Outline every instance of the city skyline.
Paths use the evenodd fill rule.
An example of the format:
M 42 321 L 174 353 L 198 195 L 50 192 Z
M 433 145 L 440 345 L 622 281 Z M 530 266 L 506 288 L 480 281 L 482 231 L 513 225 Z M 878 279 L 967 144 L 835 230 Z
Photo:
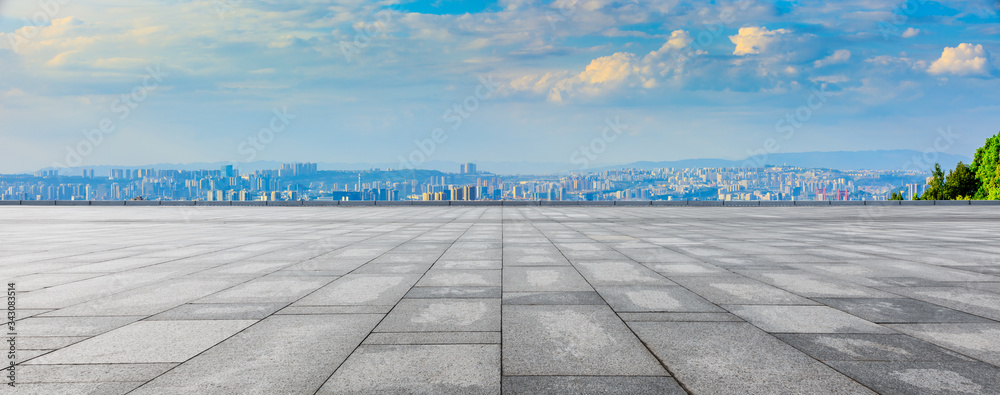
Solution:
M 662 200 L 729 201 L 830 201 L 889 200 L 899 195 L 913 201 L 929 189 L 922 170 L 865 170 L 845 171 L 784 166 L 752 168 L 667 168 L 584 171 L 545 175 L 501 175 L 478 170 L 476 163 L 462 163 L 457 172 L 399 169 L 373 169 L 358 171 L 319 170 L 317 163 L 284 163 L 279 168 L 244 172 L 232 165 L 223 165 L 216 169 L 181 170 L 171 169 L 107 169 L 107 176 L 95 176 L 95 169 L 81 169 L 80 176 L 69 176 L 56 170 L 40 170 L 32 176 L 16 175 L 0 176 L 0 201 L 117 201 L 128 200 L 233 202 L 317 201 L 477 201 L 520 200 L 549 201 L 651 201 Z
M 700 158 L 741 159 L 761 153 L 906 149 L 968 156 L 995 132 L 998 119 L 998 4 L 994 1 L 794 1 L 687 2 L 527 1 L 473 2 L 462 1 L 281 3 L 216 0 L 181 2 L 29 2 L 0 4 L 0 118 L 0 173 L 30 172 L 52 166 L 142 165 L 152 163 L 283 161 L 396 163 L 399 169 L 439 161 L 558 162 L 577 167 Z M 953 136 L 939 145 L 941 135 Z

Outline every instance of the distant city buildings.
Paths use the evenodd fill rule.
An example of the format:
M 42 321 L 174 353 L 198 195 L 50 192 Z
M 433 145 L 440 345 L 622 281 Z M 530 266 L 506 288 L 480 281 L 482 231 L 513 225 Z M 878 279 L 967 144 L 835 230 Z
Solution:
M 460 174 L 475 174 L 477 173 L 476 164 L 472 163 L 465 163 L 460 166 Z
M 462 164 L 457 174 L 426 170 L 319 171 L 315 163 L 287 163 L 277 169 L 259 170 L 245 174 L 233 165 L 226 165 L 217 170 L 110 169 L 107 178 L 97 177 L 93 169 L 85 169 L 77 176 L 62 176 L 55 170 L 43 170 L 31 175 L 0 176 L 0 200 L 126 200 L 139 198 L 154 200 L 256 201 L 272 200 L 444 200 L 463 201 L 486 200 L 555 200 L 588 201 L 615 200 L 716 200 L 739 201 L 768 200 L 885 200 L 894 192 L 904 192 L 907 199 L 924 192 L 926 174 L 913 171 L 844 171 L 782 167 L 748 168 L 628 169 L 535 176 L 501 176 L 479 171 L 474 163 Z

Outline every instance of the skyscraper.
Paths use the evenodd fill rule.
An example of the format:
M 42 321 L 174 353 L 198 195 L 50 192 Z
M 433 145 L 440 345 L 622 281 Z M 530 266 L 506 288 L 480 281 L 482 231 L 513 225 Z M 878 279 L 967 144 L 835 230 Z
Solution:
M 466 163 L 461 165 L 460 173 L 463 174 L 475 174 L 477 173 L 476 164 L 472 163 Z

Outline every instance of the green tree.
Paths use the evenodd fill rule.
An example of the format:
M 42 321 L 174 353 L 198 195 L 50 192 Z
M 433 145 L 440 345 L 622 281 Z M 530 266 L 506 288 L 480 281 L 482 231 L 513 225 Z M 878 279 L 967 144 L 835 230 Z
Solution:
M 935 164 L 935 169 L 932 174 L 932 177 L 928 179 L 928 186 L 920 200 L 947 200 L 944 191 L 944 173 L 939 164 Z
M 987 140 L 985 145 L 977 150 L 972 164 L 970 169 L 975 175 L 979 184 L 979 188 L 974 197 L 976 199 L 1000 200 L 1000 132 Z
M 893 192 L 892 195 L 889 200 L 900 200 L 898 201 L 904 200 L 904 198 L 902 192 Z
M 954 170 L 949 173 L 943 187 L 945 197 L 949 200 L 964 199 L 971 199 L 980 190 L 980 183 L 975 174 L 968 165 L 959 162 Z

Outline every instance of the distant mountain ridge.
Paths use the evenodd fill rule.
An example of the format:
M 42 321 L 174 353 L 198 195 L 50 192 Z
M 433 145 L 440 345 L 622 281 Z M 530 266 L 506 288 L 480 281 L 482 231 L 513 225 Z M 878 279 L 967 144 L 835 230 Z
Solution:
M 755 167 L 768 165 L 845 170 L 916 170 L 931 171 L 935 162 L 940 163 L 944 169 L 953 169 L 959 161 L 970 163 L 972 158 L 959 155 L 939 153 L 934 157 L 915 150 L 876 150 L 872 151 L 849 151 L 777 153 L 740 160 L 714 159 L 688 159 L 672 161 L 639 161 L 626 164 L 581 168 L 569 163 L 547 162 L 505 162 L 473 161 L 481 171 L 507 175 L 513 174 L 538 175 L 561 173 L 576 171 L 588 171 L 592 172 L 628 168 L 642 169 L 667 168 L 702 168 Z M 115 168 L 133 169 L 184 170 L 218 169 L 225 165 L 233 165 L 244 173 L 268 169 L 279 169 L 284 161 L 255 161 L 251 162 L 200 162 L 181 164 L 157 164 L 137 166 L 84 166 L 58 170 L 66 174 L 73 175 L 80 174 L 81 169 L 94 169 L 97 176 L 106 176 L 109 170 Z M 318 162 L 318 170 L 359 170 L 400 168 L 400 163 L 368 163 Z M 458 172 L 460 163 L 448 161 L 430 161 L 420 164 L 418 168 L 448 172 Z M 924 156 L 929 156 L 932 161 L 926 161 Z
M 608 166 L 589 170 L 594 171 L 628 168 L 644 169 L 667 168 L 734 167 L 785 166 L 808 168 L 820 168 L 842 170 L 916 170 L 931 171 L 935 162 L 940 164 L 945 169 L 954 168 L 959 161 L 969 164 L 972 159 L 964 156 L 937 152 L 936 156 L 913 150 L 876 150 L 874 151 L 838 151 L 824 152 L 778 153 L 738 160 L 712 159 L 694 159 L 656 162 L 644 161 L 615 166 Z M 926 156 L 933 160 L 928 162 Z

